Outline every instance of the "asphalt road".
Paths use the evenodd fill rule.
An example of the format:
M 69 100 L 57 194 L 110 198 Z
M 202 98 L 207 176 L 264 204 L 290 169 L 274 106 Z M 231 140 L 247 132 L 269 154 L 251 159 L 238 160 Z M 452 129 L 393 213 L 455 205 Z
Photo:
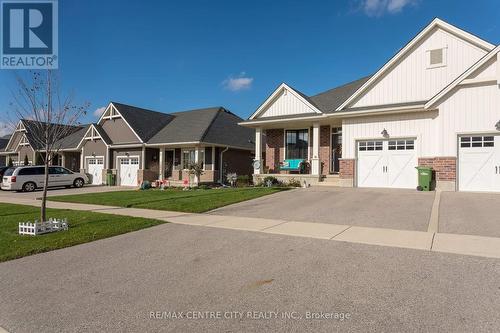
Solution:
M 193 226 L 167 224 L 145 230 L 0 264 L 0 326 L 11 332 L 148 332 L 152 331 L 193 332 L 254 332 L 271 331 L 294 332 L 370 331 L 398 332 L 409 331 L 487 332 L 500 331 L 500 260 L 339 242 L 323 240 Z M 333 313 L 337 318 L 307 319 L 307 312 Z M 182 318 L 167 318 L 169 312 L 182 312 Z M 222 317 L 213 319 L 188 319 L 195 316 Z M 281 319 L 287 315 L 296 319 Z

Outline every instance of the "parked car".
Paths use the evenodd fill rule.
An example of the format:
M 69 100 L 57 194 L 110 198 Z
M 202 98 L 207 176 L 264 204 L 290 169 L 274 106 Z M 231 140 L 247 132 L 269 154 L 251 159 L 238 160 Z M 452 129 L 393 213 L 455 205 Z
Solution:
M 1 190 L 11 190 L 29 192 L 35 191 L 35 190 L 44 186 L 44 175 L 45 171 L 44 166 L 21 166 L 19 167 L 13 167 L 6 170 L 2 178 Z M 85 174 L 73 172 L 63 167 L 57 166 L 51 166 L 49 169 L 49 187 L 72 187 L 81 188 L 89 181 Z

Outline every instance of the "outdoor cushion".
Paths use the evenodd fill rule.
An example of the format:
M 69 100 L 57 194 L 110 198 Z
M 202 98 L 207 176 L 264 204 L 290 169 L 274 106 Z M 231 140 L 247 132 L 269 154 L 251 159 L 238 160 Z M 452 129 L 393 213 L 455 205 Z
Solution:
M 304 161 L 301 159 L 287 159 L 282 163 L 281 168 L 283 170 L 300 170 L 301 164 Z

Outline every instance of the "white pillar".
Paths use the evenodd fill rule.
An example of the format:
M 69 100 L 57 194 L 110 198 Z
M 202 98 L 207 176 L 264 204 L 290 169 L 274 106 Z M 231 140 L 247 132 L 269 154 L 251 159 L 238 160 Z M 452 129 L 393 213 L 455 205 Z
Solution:
M 500 52 L 498 53 L 497 54 L 496 66 L 497 68 L 497 85 L 500 85 Z
M 66 161 L 65 153 L 63 152 L 61 152 L 61 166 L 64 167 L 65 167 L 65 159 Z
M 110 169 L 110 154 L 109 147 L 106 147 L 106 151 L 105 162 L 104 160 L 105 164 L 105 169 L 108 170 Z
M 165 147 L 160 147 L 159 152 L 159 180 L 163 180 L 164 179 L 165 159 Z
M 81 150 L 80 163 L 80 170 L 84 170 L 85 169 L 84 160 L 85 162 L 84 155 L 84 148 L 83 146 Z M 86 169 L 85 171 L 87 171 Z
M 36 157 L 36 152 L 37 151 L 33 150 L 32 161 L 32 165 L 36 165 L 37 164 Z
M 144 145 L 142 148 L 141 168 L 143 170 L 145 170 L 146 154 L 146 149 Z
M 213 146 L 212 147 L 212 153 L 211 151 L 212 157 L 211 159 L 212 163 L 212 171 L 215 171 L 215 148 L 217 147 Z
M 313 136 L 312 140 L 313 145 L 311 163 L 311 174 L 314 175 L 318 175 L 318 177 L 320 173 L 319 152 L 319 145 L 320 131 L 320 127 L 319 123 L 313 123 Z
M 255 159 L 256 163 L 254 165 L 254 174 L 257 174 L 255 175 L 261 174 L 263 161 L 262 160 L 262 128 L 256 128 L 255 145 Z

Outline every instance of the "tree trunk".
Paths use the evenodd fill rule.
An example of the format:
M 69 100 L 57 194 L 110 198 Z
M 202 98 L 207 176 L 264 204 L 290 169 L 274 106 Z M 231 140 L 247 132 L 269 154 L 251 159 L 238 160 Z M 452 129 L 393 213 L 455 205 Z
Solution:
M 41 216 L 40 214 L 41 221 L 39 222 L 45 222 L 46 220 L 46 208 L 47 190 L 49 178 L 49 158 L 46 157 L 45 162 L 45 168 L 43 192 L 42 196 L 41 209 Z

